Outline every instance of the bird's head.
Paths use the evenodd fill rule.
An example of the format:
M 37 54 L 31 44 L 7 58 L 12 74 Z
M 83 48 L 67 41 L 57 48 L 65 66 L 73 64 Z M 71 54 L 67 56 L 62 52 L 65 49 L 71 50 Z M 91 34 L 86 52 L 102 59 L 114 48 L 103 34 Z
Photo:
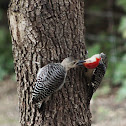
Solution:
M 68 70 L 72 68 L 75 68 L 77 65 L 78 60 L 74 59 L 76 58 L 70 57 L 68 57 L 64 59 L 61 63 L 61 65 L 65 67 L 67 71 Z
M 92 57 L 85 60 L 82 60 L 77 63 L 78 65 L 82 65 L 89 69 L 93 69 L 97 67 L 98 66 L 101 59 L 101 57 L 103 53 L 99 54 L 96 54 L 92 56 Z

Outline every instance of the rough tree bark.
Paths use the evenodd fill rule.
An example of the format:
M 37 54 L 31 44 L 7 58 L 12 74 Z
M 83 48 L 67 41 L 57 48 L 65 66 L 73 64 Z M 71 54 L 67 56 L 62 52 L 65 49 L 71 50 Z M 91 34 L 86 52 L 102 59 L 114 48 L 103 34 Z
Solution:
M 12 47 L 15 66 L 15 70 L 17 78 L 18 84 L 19 104 L 20 118 L 20 122 L 22 126 L 33 126 L 31 125 L 40 126 L 90 126 L 91 122 L 90 120 L 91 116 L 89 106 L 87 103 L 88 99 L 88 91 L 86 82 L 84 76 L 84 70 L 78 68 L 76 69 L 70 70 L 65 84 L 63 88 L 52 96 L 46 105 L 45 112 L 40 113 L 32 106 L 31 101 L 31 97 L 32 87 L 35 81 L 37 71 L 41 67 L 51 62 L 61 62 L 65 58 L 69 56 L 73 56 L 77 58 L 85 58 L 86 50 L 84 40 L 84 2 L 81 0 L 11 0 L 8 11 L 8 16 L 10 28 L 12 39 Z M 35 61 L 41 62 L 39 66 L 35 64 Z

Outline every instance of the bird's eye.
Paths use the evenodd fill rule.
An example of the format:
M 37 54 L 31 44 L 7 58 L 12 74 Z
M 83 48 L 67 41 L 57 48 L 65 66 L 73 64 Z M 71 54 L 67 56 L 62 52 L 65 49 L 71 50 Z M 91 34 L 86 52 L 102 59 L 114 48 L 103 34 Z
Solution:
M 75 62 L 74 60 L 73 64 L 77 63 Z

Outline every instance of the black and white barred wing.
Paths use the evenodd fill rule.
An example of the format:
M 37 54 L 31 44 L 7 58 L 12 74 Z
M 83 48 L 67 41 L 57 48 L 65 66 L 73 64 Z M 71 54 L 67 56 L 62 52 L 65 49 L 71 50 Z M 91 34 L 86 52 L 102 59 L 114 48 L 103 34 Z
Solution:
M 105 74 L 106 70 L 106 65 L 103 63 L 99 63 L 99 64 L 95 70 L 94 70 L 91 82 L 91 84 L 93 88 L 93 92 L 95 92 L 99 86 Z
M 37 80 L 35 84 L 33 93 L 32 94 L 32 99 L 33 103 L 36 103 L 42 100 L 43 100 L 52 94 L 61 87 L 61 86 L 64 82 L 66 74 L 66 72 L 62 65 L 60 64 L 49 64 L 40 69 L 37 75 Z

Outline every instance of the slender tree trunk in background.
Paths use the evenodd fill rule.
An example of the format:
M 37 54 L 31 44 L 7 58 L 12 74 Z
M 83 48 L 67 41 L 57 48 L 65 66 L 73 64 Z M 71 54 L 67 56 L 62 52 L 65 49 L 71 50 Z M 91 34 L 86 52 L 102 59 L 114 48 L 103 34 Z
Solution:
M 74 56 L 77 58 L 85 58 L 85 52 L 86 52 L 84 40 L 84 2 L 81 0 L 35 0 L 12 0 L 9 6 L 8 13 L 9 22 L 12 39 L 12 45 L 15 68 L 18 84 L 19 104 L 20 118 L 20 122 L 22 126 L 33 126 L 31 125 L 40 126 L 90 126 L 91 124 L 90 118 L 91 118 L 89 107 L 86 103 L 88 99 L 87 94 L 87 85 L 84 78 L 84 70 L 77 68 L 69 71 L 66 82 L 62 89 L 53 95 L 46 104 L 45 112 L 40 113 L 32 106 L 31 101 L 31 97 L 32 87 L 35 81 L 37 71 L 41 67 L 51 62 L 61 62 L 65 58 L 69 56 Z M 39 61 L 41 65 L 37 65 L 33 62 Z

